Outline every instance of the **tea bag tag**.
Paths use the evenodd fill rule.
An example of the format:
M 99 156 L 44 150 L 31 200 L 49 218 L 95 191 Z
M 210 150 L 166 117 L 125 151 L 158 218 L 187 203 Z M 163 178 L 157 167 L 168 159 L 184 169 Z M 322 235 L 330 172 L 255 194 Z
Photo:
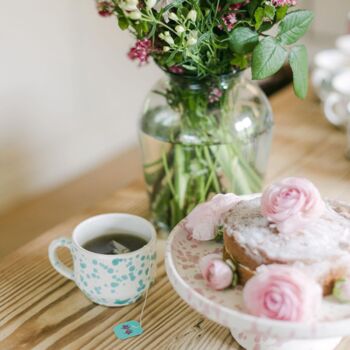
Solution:
M 118 339 L 123 340 L 136 336 L 140 335 L 143 333 L 142 322 L 144 311 L 146 305 L 148 294 L 149 289 L 147 289 L 145 295 L 145 299 L 142 308 L 140 316 L 140 321 L 131 320 L 115 325 L 113 329 L 115 335 Z
M 113 328 L 115 334 L 118 339 L 123 340 L 136 336 L 140 335 L 143 333 L 143 329 L 141 325 L 138 321 L 132 320 L 130 321 L 124 322 L 117 325 Z
M 129 253 L 130 251 L 131 250 L 120 243 L 114 240 L 112 240 L 112 244 L 114 248 L 113 250 L 113 254 L 120 254 Z

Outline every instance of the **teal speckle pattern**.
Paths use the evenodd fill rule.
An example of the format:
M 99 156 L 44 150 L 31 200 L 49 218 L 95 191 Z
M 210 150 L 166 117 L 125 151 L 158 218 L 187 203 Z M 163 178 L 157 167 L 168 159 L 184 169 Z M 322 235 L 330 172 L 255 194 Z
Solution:
M 123 259 L 117 258 L 113 260 L 112 263 L 114 266 L 118 265 L 122 260 Z
M 132 303 L 139 299 L 144 293 L 154 279 L 156 263 L 155 265 L 156 254 L 149 251 L 142 254 L 138 253 L 132 257 L 128 256 L 124 258 L 120 257 L 111 259 L 110 256 L 99 258 L 92 257 L 88 253 L 77 250 L 73 253 L 74 269 L 77 277 L 76 282 L 79 287 L 88 298 L 96 303 L 109 306 L 120 306 Z

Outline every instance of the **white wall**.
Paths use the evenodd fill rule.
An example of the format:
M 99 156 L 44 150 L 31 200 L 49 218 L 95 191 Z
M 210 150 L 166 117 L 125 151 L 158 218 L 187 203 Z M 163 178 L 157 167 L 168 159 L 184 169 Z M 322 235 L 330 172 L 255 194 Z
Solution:
M 126 33 L 118 30 L 114 20 L 101 18 L 96 14 L 94 0 L 22 0 L 16 1 L 2 1 L 0 15 L 0 210 L 27 196 L 57 185 L 85 171 L 136 142 L 136 125 L 142 100 L 153 83 L 161 74 L 153 65 L 140 69 L 137 64 L 129 61 L 125 54 L 134 40 Z
M 347 20 L 347 16 L 350 11 L 350 0 L 335 0 L 331 2 L 328 0 L 298 0 L 298 4 L 300 8 L 306 8 L 312 10 L 314 13 L 315 17 L 310 30 L 306 36 L 302 40 L 307 46 L 310 58 L 317 52 L 325 48 L 333 48 L 334 46 L 335 38 L 340 35 L 347 33 L 349 29 L 349 25 Z
M 153 83 L 161 74 L 154 65 L 140 69 L 126 58 L 126 53 L 133 41 L 128 34 L 120 31 L 112 19 L 103 19 L 96 14 L 94 0 L 2 0 L 0 15 L 0 210 L 27 196 L 43 191 L 78 175 L 136 142 L 136 124 L 143 97 Z M 345 30 L 346 10 L 350 10 L 349 0 L 336 0 L 331 3 L 327 0 L 303 0 L 304 4 L 314 9 L 316 13 L 314 32 L 321 33 L 321 37 L 331 37 Z M 310 42 L 315 43 L 314 36 Z
M 314 11 L 315 17 L 313 25 L 313 31 L 321 37 L 331 37 L 340 33 L 342 33 L 347 30 L 347 13 L 350 12 L 350 0 L 335 0 L 331 1 L 327 0 L 302 0 L 304 6 L 310 7 Z

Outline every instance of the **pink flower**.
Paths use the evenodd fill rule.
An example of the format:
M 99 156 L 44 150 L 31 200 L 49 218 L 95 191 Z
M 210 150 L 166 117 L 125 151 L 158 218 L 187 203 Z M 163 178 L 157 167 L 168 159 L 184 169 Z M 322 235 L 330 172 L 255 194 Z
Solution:
M 173 65 L 175 66 L 172 66 L 168 68 L 169 72 L 173 73 L 174 74 L 183 74 L 184 72 L 184 68 L 178 65 Z
M 112 3 L 109 1 L 101 1 L 97 0 L 96 3 L 97 10 L 100 16 L 101 15 L 103 17 L 107 17 L 112 15 L 113 13 L 114 8 L 113 3 Z
M 230 13 L 228 14 L 223 16 L 222 19 L 226 27 L 227 31 L 231 31 L 234 27 L 237 21 L 237 18 L 235 13 Z M 221 27 L 220 29 L 222 29 Z
M 222 95 L 222 91 L 218 88 L 213 88 L 210 92 L 208 97 L 209 103 L 211 103 L 218 102 L 220 99 Z
M 259 268 L 257 274 L 248 281 L 243 290 L 243 296 L 245 307 L 249 313 L 255 316 L 268 318 L 277 320 L 298 322 L 311 320 L 317 312 L 321 304 L 322 296 L 322 290 L 319 284 L 309 278 L 299 270 L 294 268 L 283 265 L 269 265 Z
M 297 0 L 272 0 L 272 4 L 277 7 L 284 6 L 295 6 L 297 4 Z
M 228 287 L 232 284 L 233 278 L 233 273 L 231 268 L 223 261 L 221 256 L 217 254 L 210 254 L 200 259 L 199 264 L 201 273 L 207 284 L 211 288 L 216 290 L 220 290 L 224 289 Z
M 189 233 L 189 236 L 197 240 L 204 241 L 211 240 L 215 238 L 215 233 L 216 229 L 220 224 L 222 215 L 232 207 L 232 205 L 240 200 L 238 196 L 228 193 L 230 194 L 218 194 L 214 196 L 211 200 L 201 204 L 197 205 L 192 211 L 184 220 L 184 226 L 185 230 Z
M 344 278 L 337 280 L 334 286 L 332 294 L 341 302 L 345 303 L 349 303 L 350 301 L 350 279 L 348 278 Z
M 268 220 L 276 224 L 279 231 L 281 232 L 288 233 L 293 232 L 305 226 L 310 222 L 320 216 L 324 210 L 325 206 L 318 190 L 309 180 L 303 178 L 291 177 L 269 186 L 264 192 L 261 199 L 261 208 L 262 214 L 268 218 Z
M 136 40 L 135 46 L 131 48 L 128 54 L 128 56 L 131 60 L 135 60 L 135 59 L 139 60 L 140 64 L 147 63 L 151 52 L 152 52 L 152 44 L 151 40 L 147 39 Z

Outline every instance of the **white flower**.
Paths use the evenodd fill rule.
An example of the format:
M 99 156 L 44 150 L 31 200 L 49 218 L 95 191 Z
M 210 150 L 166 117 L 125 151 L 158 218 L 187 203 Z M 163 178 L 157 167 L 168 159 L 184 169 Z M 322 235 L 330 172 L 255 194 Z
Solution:
M 174 44 L 174 41 L 172 37 L 171 36 L 169 31 L 165 31 L 164 33 L 160 33 L 159 36 L 159 38 L 163 40 L 169 44 L 171 46 L 175 45 Z
M 178 16 L 173 12 L 171 12 L 168 14 L 168 18 L 174 21 L 177 21 L 178 20 Z
M 157 12 L 160 12 L 161 10 L 162 9 L 170 4 L 174 1 L 176 0 L 159 0 L 154 8 Z
M 190 10 L 187 16 L 187 20 L 188 19 L 192 21 L 195 22 L 197 17 L 197 12 L 194 10 Z
M 127 11 L 127 12 L 138 11 L 138 6 L 137 8 L 138 2 L 138 0 L 125 0 L 120 3 L 120 7 L 124 12 Z M 125 13 L 126 16 L 129 16 L 127 15 L 129 14 Z
M 192 46 L 196 44 L 197 42 L 198 36 L 198 32 L 196 31 L 191 31 L 188 36 L 187 39 L 187 44 L 188 46 Z
M 151 9 L 156 5 L 157 1 L 158 0 L 146 0 L 146 5 L 147 9 Z
M 163 52 L 167 52 L 170 51 L 171 48 L 168 46 L 163 46 Z
M 164 8 L 169 5 L 176 0 L 159 0 L 155 6 L 154 5 L 154 9 L 158 12 L 159 12 Z M 168 23 L 169 21 L 169 13 L 168 11 L 164 13 L 163 16 L 165 23 Z
M 138 10 L 134 11 L 132 11 L 128 13 L 124 14 L 128 17 L 133 20 L 137 20 L 141 18 L 141 12 Z
M 183 33 L 184 31 L 185 33 L 185 28 L 183 26 L 179 25 L 178 24 L 175 28 L 175 31 L 179 34 Z

